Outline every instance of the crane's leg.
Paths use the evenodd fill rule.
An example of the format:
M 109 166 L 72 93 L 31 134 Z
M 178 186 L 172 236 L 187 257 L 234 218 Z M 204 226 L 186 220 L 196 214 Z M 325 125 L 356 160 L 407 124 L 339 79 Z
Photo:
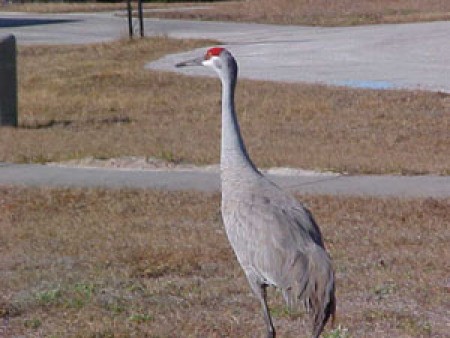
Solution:
M 266 291 L 267 285 L 263 284 L 262 285 L 254 281 L 249 278 L 249 283 L 254 293 L 257 297 L 261 303 L 265 322 L 267 327 L 267 338 L 275 338 L 276 335 L 275 330 L 270 314 L 267 303 L 267 295 Z

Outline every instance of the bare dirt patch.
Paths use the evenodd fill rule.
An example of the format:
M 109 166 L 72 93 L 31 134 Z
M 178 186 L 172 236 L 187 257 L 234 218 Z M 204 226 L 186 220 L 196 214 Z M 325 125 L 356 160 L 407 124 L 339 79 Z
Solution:
M 220 219 L 220 195 L 188 192 L 163 192 L 136 190 L 29 189 L 1 187 L 0 192 L 0 302 L 1 332 L 7 336 L 145 336 L 244 337 L 262 334 L 263 324 L 258 303 L 253 297 L 229 246 Z M 333 258 L 337 275 L 338 323 L 354 337 L 448 337 L 450 295 L 448 291 L 449 230 L 450 200 L 424 199 L 410 200 L 363 198 L 341 198 L 322 196 L 302 196 L 322 227 L 327 246 Z M 286 310 L 278 293 L 272 291 L 269 299 L 281 337 L 295 337 L 308 329 L 307 316 L 302 312 L 289 314 Z

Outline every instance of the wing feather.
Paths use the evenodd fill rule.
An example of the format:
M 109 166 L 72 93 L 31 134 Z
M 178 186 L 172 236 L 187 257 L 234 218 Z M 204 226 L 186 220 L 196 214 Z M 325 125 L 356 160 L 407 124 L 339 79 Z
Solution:
M 322 236 L 318 227 L 310 212 L 294 198 L 286 194 L 274 185 L 264 186 L 259 185 L 253 189 L 249 189 L 245 197 L 238 200 L 223 201 L 223 215 L 227 215 L 224 221 L 229 239 L 238 259 L 247 275 L 251 274 L 261 281 L 281 287 L 287 283 L 286 279 L 294 265 L 307 260 L 307 252 L 315 245 L 323 246 Z

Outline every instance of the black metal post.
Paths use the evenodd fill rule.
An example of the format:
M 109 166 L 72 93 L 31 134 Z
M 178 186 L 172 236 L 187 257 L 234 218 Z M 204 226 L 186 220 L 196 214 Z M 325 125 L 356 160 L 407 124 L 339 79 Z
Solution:
M 138 14 L 139 18 L 140 36 L 143 37 L 144 37 L 144 30 L 143 19 L 143 15 L 142 0 L 138 0 Z
M 127 6 L 128 18 L 129 34 L 130 40 L 133 36 L 133 32 L 132 15 L 132 11 L 131 0 L 127 0 Z
M 18 123 L 17 92 L 17 77 L 16 54 L 16 40 L 14 35 L 9 35 L 0 37 L 0 126 L 8 126 L 17 127 Z

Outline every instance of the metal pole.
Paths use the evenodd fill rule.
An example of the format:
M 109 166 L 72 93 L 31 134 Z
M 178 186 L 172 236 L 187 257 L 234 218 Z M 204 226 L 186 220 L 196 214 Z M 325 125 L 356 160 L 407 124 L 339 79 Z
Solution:
M 138 13 L 139 17 L 140 35 L 142 37 L 144 37 L 144 32 L 143 17 L 142 0 L 138 0 Z
M 127 0 L 127 6 L 128 18 L 129 34 L 130 40 L 133 36 L 133 32 L 132 15 L 132 11 L 131 0 Z

